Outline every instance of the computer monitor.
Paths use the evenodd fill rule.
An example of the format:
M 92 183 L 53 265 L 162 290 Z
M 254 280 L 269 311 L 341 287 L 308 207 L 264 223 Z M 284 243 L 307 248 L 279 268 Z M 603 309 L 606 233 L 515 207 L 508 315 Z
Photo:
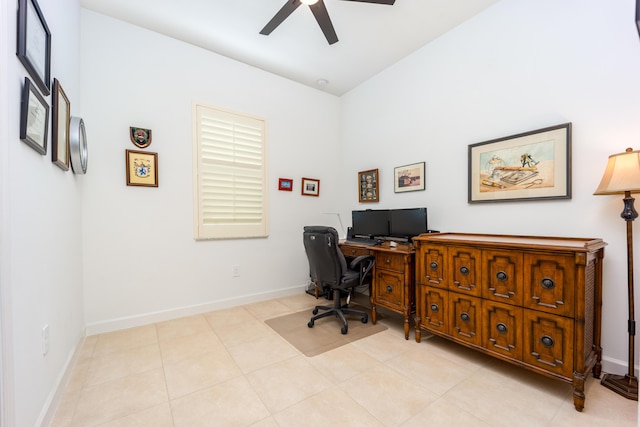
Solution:
M 391 237 L 404 238 L 408 239 L 423 233 L 426 233 L 428 229 L 427 222 L 427 208 L 421 208 L 397 209 L 390 210 L 390 230 L 389 234 Z
M 371 238 L 389 236 L 389 210 L 356 210 L 352 212 L 352 234 L 357 237 L 366 237 Z

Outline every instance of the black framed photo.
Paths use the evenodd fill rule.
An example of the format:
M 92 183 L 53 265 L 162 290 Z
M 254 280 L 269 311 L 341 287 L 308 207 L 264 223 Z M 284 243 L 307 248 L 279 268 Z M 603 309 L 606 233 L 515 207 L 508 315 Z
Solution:
M 38 4 L 36 0 L 19 0 L 18 21 L 18 46 L 17 55 L 33 79 L 45 96 L 50 95 L 50 70 L 51 48 L 51 34 Z
M 571 199 L 571 122 L 479 143 L 468 145 L 468 203 L 556 199 Z
M 26 76 L 22 94 L 21 107 L 20 132 L 20 139 L 40 154 L 45 155 L 47 150 L 48 123 L 49 121 L 49 106 L 43 97 L 29 79 Z
M 636 0 L 635 20 L 637 29 L 640 36 L 640 0 Z
M 53 117 L 52 124 L 52 162 L 65 171 L 69 170 L 69 135 L 70 113 L 70 103 L 59 81 L 54 78 L 52 102 Z

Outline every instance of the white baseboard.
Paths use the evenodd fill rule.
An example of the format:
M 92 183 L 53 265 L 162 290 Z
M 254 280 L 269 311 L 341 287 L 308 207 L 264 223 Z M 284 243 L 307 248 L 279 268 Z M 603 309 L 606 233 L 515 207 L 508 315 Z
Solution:
M 222 309 L 230 308 L 247 304 L 304 293 L 306 288 L 304 284 L 299 286 L 261 293 L 242 296 L 234 298 L 167 310 L 111 320 L 92 323 L 86 325 L 86 334 L 87 336 L 151 324 L 183 317 L 201 314 Z
M 52 392 L 50 394 L 35 425 L 43 427 L 50 426 L 53 421 L 55 414 L 61 400 L 80 352 L 83 346 L 86 337 L 82 336 L 78 342 L 74 350 L 70 352 L 70 354 L 63 368 L 58 377 Z
M 617 359 L 611 358 L 604 355 L 603 354 L 601 363 L 602 365 L 602 373 L 610 373 L 618 375 L 624 375 L 628 374 L 629 368 L 628 362 Z M 634 374 L 637 378 L 639 373 L 639 368 L 636 364 L 634 367 Z

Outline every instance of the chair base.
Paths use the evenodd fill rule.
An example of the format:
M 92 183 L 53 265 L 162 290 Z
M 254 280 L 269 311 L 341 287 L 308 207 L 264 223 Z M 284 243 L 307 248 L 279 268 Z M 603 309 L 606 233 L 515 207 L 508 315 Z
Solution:
M 362 323 L 368 323 L 368 315 L 365 311 L 356 310 L 348 308 L 348 305 L 341 305 L 341 289 L 333 289 L 333 298 L 334 302 L 333 306 L 316 306 L 313 310 L 313 316 L 308 323 L 308 327 L 312 328 L 316 320 L 333 315 L 339 319 L 342 323 L 341 334 L 347 334 L 348 330 L 348 323 L 344 315 L 351 315 L 360 316 Z M 318 314 L 319 310 L 323 310 L 323 313 Z

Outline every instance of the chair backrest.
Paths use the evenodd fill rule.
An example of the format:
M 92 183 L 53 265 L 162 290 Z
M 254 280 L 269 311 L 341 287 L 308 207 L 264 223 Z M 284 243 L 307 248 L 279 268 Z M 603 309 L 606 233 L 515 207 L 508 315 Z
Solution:
M 309 263 L 311 279 L 316 282 L 319 286 L 337 286 L 341 283 L 341 279 L 347 268 L 346 260 L 339 248 L 339 239 L 337 231 L 333 227 L 319 226 L 304 226 L 303 241 L 306 253 Z

